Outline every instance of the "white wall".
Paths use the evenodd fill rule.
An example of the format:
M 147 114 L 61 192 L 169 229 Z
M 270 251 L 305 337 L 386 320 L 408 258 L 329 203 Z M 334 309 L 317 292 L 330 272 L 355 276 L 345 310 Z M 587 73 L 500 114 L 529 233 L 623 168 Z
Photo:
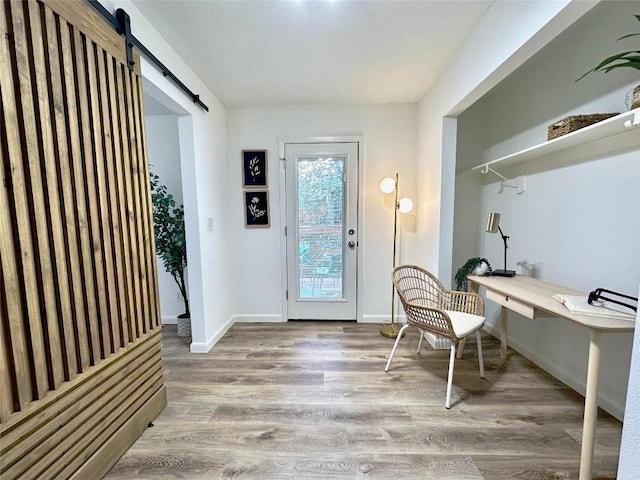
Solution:
M 280 257 L 282 236 L 281 207 L 279 197 L 280 167 L 278 159 L 278 139 L 305 136 L 339 136 L 360 135 L 364 137 L 364 176 L 361 180 L 364 202 L 364 218 L 360 226 L 364 273 L 360 287 L 363 291 L 363 314 L 366 320 L 381 320 L 390 314 L 390 278 L 393 226 L 393 209 L 388 207 L 385 196 L 379 191 L 379 182 L 384 177 L 399 173 L 401 193 L 416 198 L 414 178 L 416 151 L 416 126 L 415 105 L 312 106 L 228 108 L 228 132 L 229 200 L 228 223 L 234 247 L 232 261 L 234 309 L 239 318 L 257 320 L 282 319 L 282 303 L 281 274 L 285 259 Z M 241 169 L 241 149 L 268 149 L 268 179 L 271 208 L 271 229 L 244 229 Z M 405 221 L 404 235 L 411 236 L 414 224 L 410 215 Z M 248 285 L 257 285 L 257 289 L 249 289 Z
M 210 111 L 206 112 L 194 103 L 153 65 L 142 59 L 142 72 L 147 90 L 172 111 L 181 115 L 178 121 L 187 242 L 189 251 L 187 255 L 200 261 L 189 262 L 189 286 L 192 328 L 191 352 L 207 352 L 229 326 L 233 312 L 228 275 L 230 268 L 229 257 L 228 232 L 225 225 L 227 219 L 226 118 L 225 108 L 163 38 L 128 0 L 100 0 L 111 13 L 117 8 L 123 8 L 131 17 L 132 33 L 185 84 L 199 95 Z M 207 218 L 213 219 L 214 231 L 207 231 Z
M 564 1 L 545 2 L 533 1 L 495 2 L 462 47 L 447 69 L 421 101 L 418 110 L 418 190 L 420 194 L 417 206 L 417 237 L 419 243 L 410 247 L 414 261 L 436 272 L 445 283 L 452 278 L 453 220 L 455 177 L 455 137 L 450 120 L 445 130 L 445 117 L 454 117 L 482 96 L 574 21 L 591 8 L 597 2 L 585 1 L 576 2 Z
M 517 195 L 511 189 L 499 194 L 497 182 L 482 186 L 480 174 L 464 173 L 464 169 L 498 157 L 545 141 L 549 124 L 570 114 L 625 111 L 625 93 L 640 81 L 636 73 L 624 71 L 593 75 L 576 84 L 574 80 L 602 59 L 625 47 L 614 39 L 635 28 L 636 5 L 630 2 L 603 2 L 588 13 L 537 55 L 459 117 L 458 179 L 456 186 L 455 250 L 454 265 L 459 268 L 469 256 L 487 257 L 494 268 L 503 268 L 503 244 L 499 236 L 484 233 L 484 221 L 490 211 L 502 213 L 501 226 L 509 237 L 508 268 L 551 282 L 586 291 L 601 287 L 630 294 L 637 290 L 640 279 L 640 153 L 636 151 L 616 154 L 574 165 L 527 174 L 525 194 Z M 584 393 L 588 346 L 588 331 L 568 322 L 553 320 L 532 321 L 510 313 L 509 328 L 510 344 L 577 391 Z M 603 339 L 600 405 L 621 419 L 626 393 L 632 342 L 630 334 L 607 334 Z M 489 328 L 496 328 L 499 309 L 489 301 L 487 308 Z M 528 173 L 524 165 L 521 172 Z
M 159 176 L 160 180 L 167 188 L 168 192 L 172 194 L 177 204 L 183 204 L 178 125 L 178 115 L 155 115 L 153 116 L 145 116 L 145 125 L 147 136 L 147 147 L 150 170 Z M 176 317 L 185 312 L 184 300 L 172 276 L 165 270 L 162 260 L 157 256 L 158 283 L 160 302 L 160 309 L 163 323 L 176 323 Z

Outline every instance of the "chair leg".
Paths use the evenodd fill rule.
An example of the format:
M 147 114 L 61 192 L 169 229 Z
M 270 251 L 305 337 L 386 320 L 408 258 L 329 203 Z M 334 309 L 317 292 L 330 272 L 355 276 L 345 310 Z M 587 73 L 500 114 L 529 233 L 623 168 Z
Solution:
M 463 353 L 466 341 L 466 337 L 465 337 L 461 339 L 458 345 L 457 358 L 460 359 L 462 358 Z
M 420 330 L 420 336 L 418 345 L 416 354 L 420 354 L 422 344 L 424 336 L 424 332 Z
M 389 358 L 385 368 L 385 372 L 388 372 L 391 362 L 398 346 L 399 342 L 403 336 L 404 330 L 410 326 L 409 324 L 405 324 L 399 331 L 395 342 Z
M 477 330 L 476 333 L 477 342 L 478 354 L 479 362 L 480 374 L 481 378 L 484 378 L 484 367 L 483 354 L 482 347 L 480 330 Z
M 451 347 L 450 356 L 448 376 L 445 406 L 448 410 L 450 407 L 450 401 L 452 386 L 453 375 L 456 350 L 455 344 L 451 343 Z

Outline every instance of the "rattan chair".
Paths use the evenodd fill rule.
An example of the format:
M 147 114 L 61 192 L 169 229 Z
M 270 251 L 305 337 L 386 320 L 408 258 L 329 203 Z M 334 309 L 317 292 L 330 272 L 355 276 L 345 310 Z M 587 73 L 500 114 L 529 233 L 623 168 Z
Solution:
M 402 265 L 395 268 L 392 273 L 392 280 L 406 314 L 407 323 L 403 326 L 398 334 L 385 369 L 388 373 L 391 362 L 405 330 L 411 326 L 415 327 L 421 332 L 417 353 L 420 353 L 424 331 L 448 339 L 451 345 L 445 406 L 450 409 L 450 401 L 456 350 L 461 340 L 475 332 L 477 340 L 480 375 L 484 379 L 484 368 L 480 330 L 484 324 L 484 302 L 478 294 L 447 290 L 435 276 L 421 267 L 410 265 Z

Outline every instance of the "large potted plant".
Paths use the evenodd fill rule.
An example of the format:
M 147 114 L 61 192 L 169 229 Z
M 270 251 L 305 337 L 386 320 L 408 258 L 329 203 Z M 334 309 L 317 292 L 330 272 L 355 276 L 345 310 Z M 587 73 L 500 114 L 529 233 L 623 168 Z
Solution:
M 619 68 L 631 68 L 636 70 L 640 70 L 640 50 L 631 50 L 618 53 L 607 58 L 576 80 L 577 82 L 589 74 L 595 72 L 601 72 L 606 73 Z M 640 85 L 637 85 L 633 91 L 633 97 L 631 105 L 631 110 L 640 107 Z M 640 32 L 636 33 L 631 33 L 618 38 L 617 41 L 637 36 L 640 36 Z M 640 23 L 640 15 L 634 15 L 634 16 Z
M 178 205 L 173 196 L 157 175 L 151 172 L 150 178 L 156 254 L 162 259 L 165 270 L 170 273 L 176 283 L 183 298 L 186 312 L 178 316 L 178 335 L 183 336 L 189 336 L 191 332 L 189 303 L 187 294 L 185 277 L 187 262 L 186 241 L 183 205 Z

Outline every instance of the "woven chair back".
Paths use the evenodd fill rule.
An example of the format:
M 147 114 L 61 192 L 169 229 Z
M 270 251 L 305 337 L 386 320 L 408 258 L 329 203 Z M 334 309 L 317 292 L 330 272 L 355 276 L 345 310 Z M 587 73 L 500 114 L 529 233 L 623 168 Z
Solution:
M 451 303 L 450 293 L 434 275 L 422 268 L 414 265 L 402 265 L 395 268 L 392 273 L 392 280 L 406 314 L 408 323 L 422 330 L 447 338 L 457 344 L 458 339 L 455 335 L 448 315 L 445 311 Z

